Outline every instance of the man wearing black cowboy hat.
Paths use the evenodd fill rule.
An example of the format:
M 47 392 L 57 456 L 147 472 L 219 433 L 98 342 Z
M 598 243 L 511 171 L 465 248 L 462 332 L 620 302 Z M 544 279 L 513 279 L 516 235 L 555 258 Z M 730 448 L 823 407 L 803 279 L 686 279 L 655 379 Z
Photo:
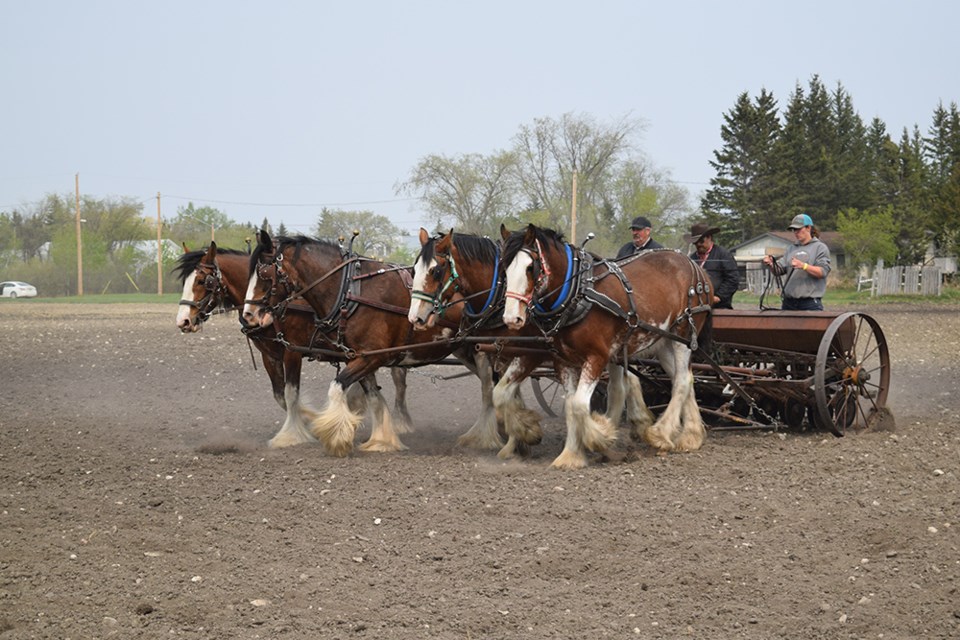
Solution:
M 714 243 L 713 235 L 721 229 L 717 227 L 711 227 L 705 223 L 697 223 L 692 226 L 690 234 L 684 236 L 686 241 L 695 245 L 696 250 L 688 256 L 703 268 L 710 277 L 714 289 L 713 302 L 713 308 L 732 309 L 732 297 L 739 287 L 739 276 L 736 262 L 729 251 Z
M 630 256 L 641 251 L 652 249 L 663 248 L 662 245 L 651 238 L 652 232 L 652 225 L 648 218 L 642 216 L 638 216 L 631 222 L 632 241 L 623 245 L 618 252 L 615 260 L 620 260 Z

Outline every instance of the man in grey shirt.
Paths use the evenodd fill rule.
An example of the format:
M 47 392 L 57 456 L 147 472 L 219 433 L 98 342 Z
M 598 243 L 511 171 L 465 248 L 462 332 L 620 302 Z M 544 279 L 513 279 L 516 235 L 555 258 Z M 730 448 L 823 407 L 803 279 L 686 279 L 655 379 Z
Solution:
M 783 289 L 782 310 L 823 311 L 822 298 L 826 289 L 826 279 L 831 269 L 829 248 L 819 239 L 819 232 L 808 214 L 799 214 L 793 218 L 788 228 L 794 232 L 796 241 L 778 261 L 771 256 L 765 256 L 763 262 L 779 275 L 787 274 Z

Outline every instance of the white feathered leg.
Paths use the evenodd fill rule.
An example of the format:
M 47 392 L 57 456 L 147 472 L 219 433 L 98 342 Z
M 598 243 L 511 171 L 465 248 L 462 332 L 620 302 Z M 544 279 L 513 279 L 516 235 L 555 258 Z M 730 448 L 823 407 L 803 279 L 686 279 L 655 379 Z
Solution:
M 311 435 L 304 420 L 304 415 L 300 401 L 299 388 L 295 385 L 287 383 L 284 388 L 284 403 L 287 409 L 285 420 L 281 428 L 268 443 L 269 448 L 281 448 L 311 442 L 316 442 L 315 438 Z
M 481 383 L 482 406 L 480 415 L 476 421 L 469 430 L 459 437 L 458 442 L 459 446 L 478 449 L 495 450 L 501 449 L 505 444 L 498 432 L 498 426 L 493 398 L 493 369 L 487 354 L 479 353 L 475 359 L 476 367 L 476 373 Z

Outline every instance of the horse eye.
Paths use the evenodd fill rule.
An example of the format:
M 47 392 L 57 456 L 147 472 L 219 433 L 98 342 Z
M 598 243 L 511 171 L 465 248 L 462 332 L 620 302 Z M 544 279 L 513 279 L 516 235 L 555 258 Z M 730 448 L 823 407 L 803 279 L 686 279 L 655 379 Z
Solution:
M 431 273 L 432 277 L 436 280 L 440 280 L 443 275 L 443 266 L 438 265 L 433 268 Z

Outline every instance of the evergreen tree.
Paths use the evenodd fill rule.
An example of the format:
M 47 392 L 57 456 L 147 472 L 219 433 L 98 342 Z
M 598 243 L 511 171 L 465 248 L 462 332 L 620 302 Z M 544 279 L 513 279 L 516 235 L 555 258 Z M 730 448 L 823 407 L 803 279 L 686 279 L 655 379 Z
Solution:
M 904 128 L 899 146 L 898 189 L 893 198 L 894 218 L 898 234 L 897 242 L 899 251 L 898 263 L 903 264 L 914 264 L 923 260 L 928 245 L 934 234 L 930 224 L 929 208 L 925 201 L 925 178 L 926 170 L 923 160 L 923 141 L 918 128 L 915 127 L 912 135 Z
M 930 209 L 930 222 L 938 249 L 942 254 L 951 253 L 957 250 L 957 244 L 960 239 L 960 116 L 956 103 L 951 103 L 949 110 L 940 103 L 934 111 L 932 124 L 929 130 L 929 135 L 924 144 L 924 154 L 928 167 L 928 198 Z
M 895 184 L 896 169 L 898 150 L 896 144 L 892 142 L 883 121 L 876 117 L 871 122 L 865 134 L 866 154 L 865 159 L 868 183 L 867 204 L 864 209 L 872 209 L 890 201 L 887 195 L 890 191 L 890 185 Z
M 733 109 L 724 116 L 724 124 L 721 128 L 722 149 L 714 152 L 714 159 L 710 163 L 717 173 L 701 200 L 701 208 L 709 221 L 737 231 L 727 237 L 727 241 L 742 241 L 768 229 L 771 218 L 776 215 L 777 185 L 772 152 L 780 130 L 776 102 L 772 95 L 764 89 L 754 103 L 746 92 L 740 94 Z
M 870 168 L 866 129 L 861 118 L 854 109 L 850 96 L 839 83 L 832 97 L 835 138 L 833 153 L 833 200 L 832 209 L 838 211 L 843 208 L 865 209 L 872 205 Z

